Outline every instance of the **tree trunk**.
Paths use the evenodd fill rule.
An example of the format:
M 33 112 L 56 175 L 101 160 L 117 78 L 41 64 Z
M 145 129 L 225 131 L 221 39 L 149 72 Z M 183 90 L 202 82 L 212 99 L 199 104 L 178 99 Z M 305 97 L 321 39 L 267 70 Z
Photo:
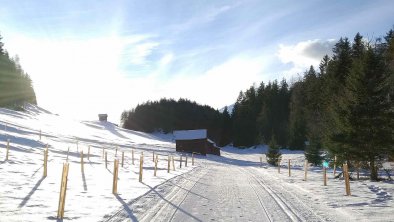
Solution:
M 374 181 L 378 180 L 378 173 L 374 158 L 373 157 L 370 161 L 370 178 L 373 182 Z

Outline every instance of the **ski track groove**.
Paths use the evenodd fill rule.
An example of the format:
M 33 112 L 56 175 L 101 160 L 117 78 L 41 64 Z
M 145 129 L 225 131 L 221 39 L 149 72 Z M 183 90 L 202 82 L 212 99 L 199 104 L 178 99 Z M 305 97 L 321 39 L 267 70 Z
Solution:
M 252 184 L 250 178 L 249 181 L 248 181 L 250 185 L 251 189 L 252 188 L 258 199 L 260 204 L 262 207 L 265 213 L 267 219 L 271 222 L 273 221 L 266 208 L 261 199 L 259 194 L 257 193 L 256 189 Z
M 273 195 L 277 197 L 291 212 L 291 213 L 295 215 L 299 221 L 327 221 L 318 215 L 308 206 L 295 195 L 290 192 L 289 192 L 282 186 L 281 185 L 276 187 L 281 189 L 279 193 L 278 190 L 274 191 L 272 186 L 268 186 L 264 180 L 260 177 L 261 178 L 256 178 L 256 176 L 249 172 L 248 173 L 250 174 L 257 180 L 260 185 L 269 192 L 271 196 Z M 287 199 L 283 197 L 284 192 L 289 198 L 287 198 Z M 300 206 L 300 204 L 302 209 L 296 209 L 300 207 Z M 291 206 L 292 203 L 295 206 Z

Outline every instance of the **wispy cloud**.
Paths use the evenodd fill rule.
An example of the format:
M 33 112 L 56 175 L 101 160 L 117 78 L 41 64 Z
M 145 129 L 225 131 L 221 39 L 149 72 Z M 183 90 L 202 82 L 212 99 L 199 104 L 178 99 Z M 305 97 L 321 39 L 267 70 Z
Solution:
M 310 40 L 299 42 L 293 45 L 288 45 L 280 44 L 277 54 L 276 54 L 282 63 L 293 65 L 290 69 L 285 71 L 286 74 L 289 78 L 291 75 L 295 75 L 305 71 L 307 69 L 312 65 L 316 67 L 319 63 L 324 55 L 332 55 L 332 49 L 335 44 L 335 39 L 323 40 L 316 39 L 314 40 Z

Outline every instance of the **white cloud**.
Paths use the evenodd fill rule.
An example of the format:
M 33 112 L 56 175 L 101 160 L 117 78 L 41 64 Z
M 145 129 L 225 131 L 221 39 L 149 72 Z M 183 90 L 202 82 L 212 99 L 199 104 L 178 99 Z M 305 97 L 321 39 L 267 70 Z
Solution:
M 277 55 L 281 62 L 286 64 L 291 63 L 293 67 L 285 72 L 286 76 L 289 77 L 298 73 L 302 73 L 312 65 L 317 67 L 324 55 L 329 54 L 327 55 L 332 55 L 332 49 L 335 43 L 335 40 L 331 39 L 323 41 L 323 40 L 316 39 L 314 40 L 309 40 L 300 42 L 294 45 L 288 45 L 280 44 L 279 49 Z
M 262 74 L 265 67 L 265 60 L 261 57 L 254 58 L 238 56 L 227 61 L 210 69 L 204 73 L 197 75 L 178 75 L 163 85 L 160 86 L 161 93 L 173 98 L 188 98 L 202 104 L 206 104 L 216 108 L 221 108 L 226 105 L 234 103 L 238 95 L 239 91 L 244 90 L 251 86 L 255 82 L 260 82 L 263 78 Z
M 131 46 L 128 53 L 130 56 L 130 62 L 136 65 L 142 65 L 146 63 L 147 61 L 147 59 L 146 58 L 151 54 L 153 50 L 159 46 L 159 43 L 157 42 L 144 42 L 142 43 L 137 43 Z

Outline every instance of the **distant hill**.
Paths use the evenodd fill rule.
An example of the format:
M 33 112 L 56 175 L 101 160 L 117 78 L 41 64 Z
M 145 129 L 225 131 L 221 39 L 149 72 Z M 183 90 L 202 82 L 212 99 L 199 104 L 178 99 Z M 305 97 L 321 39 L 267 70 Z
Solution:
M 230 115 L 231 115 L 235 104 L 230 104 L 232 105 L 228 105 L 227 108 L 228 111 Z M 223 113 L 223 112 L 225 108 L 225 107 L 221 108 L 219 111 L 222 113 Z

